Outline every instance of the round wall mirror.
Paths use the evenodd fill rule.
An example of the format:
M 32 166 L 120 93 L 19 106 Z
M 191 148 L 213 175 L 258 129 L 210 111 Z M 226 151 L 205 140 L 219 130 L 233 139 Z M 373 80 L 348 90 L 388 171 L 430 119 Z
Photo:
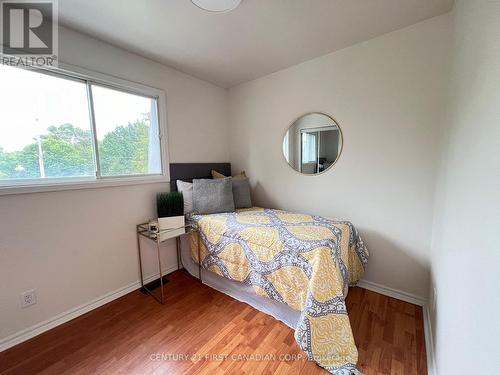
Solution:
M 290 166 L 297 171 L 303 174 L 310 175 L 319 174 L 326 171 L 333 166 L 341 154 L 343 141 L 341 129 L 334 119 L 326 114 L 316 112 L 306 114 L 295 120 L 284 135 L 283 144 L 283 152 L 285 159 Z

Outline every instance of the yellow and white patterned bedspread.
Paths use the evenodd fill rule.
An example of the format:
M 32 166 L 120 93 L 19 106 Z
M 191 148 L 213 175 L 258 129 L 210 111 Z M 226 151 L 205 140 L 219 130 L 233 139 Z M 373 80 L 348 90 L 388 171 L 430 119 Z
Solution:
M 322 367 L 335 374 L 351 374 L 355 369 L 358 355 L 347 314 L 345 302 L 349 285 L 355 284 L 362 276 L 369 254 L 357 231 L 350 222 L 333 220 L 317 216 L 298 214 L 273 209 L 251 208 L 229 213 L 206 215 L 195 215 L 191 218 L 197 223 L 199 230 L 199 239 L 197 234 L 192 237 L 192 257 L 197 263 L 199 243 L 202 267 L 227 278 L 252 285 L 257 294 L 268 297 L 302 312 L 295 333 L 296 341 L 303 350 Z

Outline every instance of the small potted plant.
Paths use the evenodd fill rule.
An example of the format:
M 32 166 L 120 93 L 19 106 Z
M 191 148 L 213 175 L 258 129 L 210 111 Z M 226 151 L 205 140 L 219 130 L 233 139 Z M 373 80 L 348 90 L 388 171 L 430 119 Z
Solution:
M 177 229 L 185 227 L 184 206 L 184 202 L 182 193 L 176 192 L 170 192 L 168 193 L 157 193 L 157 200 L 158 226 L 159 231 L 169 229 Z

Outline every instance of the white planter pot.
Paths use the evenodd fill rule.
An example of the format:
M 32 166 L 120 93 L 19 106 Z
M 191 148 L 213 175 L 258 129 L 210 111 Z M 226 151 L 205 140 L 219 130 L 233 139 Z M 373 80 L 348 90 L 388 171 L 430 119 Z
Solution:
M 158 218 L 158 222 L 159 230 L 173 229 L 177 229 L 185 226 L 185 218 L 183 214 L 182 216 L 166 217 Z

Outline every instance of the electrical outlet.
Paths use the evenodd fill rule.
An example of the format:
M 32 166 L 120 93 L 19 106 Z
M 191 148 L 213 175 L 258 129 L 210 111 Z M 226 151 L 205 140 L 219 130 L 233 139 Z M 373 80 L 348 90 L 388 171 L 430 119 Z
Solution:
M 36 304 L 37 300 L 36 298 L 36 294 L 35 290 L 29 290 L 20 294 L 21 306 L 21 308 L 25 308 L 30 306 Z

